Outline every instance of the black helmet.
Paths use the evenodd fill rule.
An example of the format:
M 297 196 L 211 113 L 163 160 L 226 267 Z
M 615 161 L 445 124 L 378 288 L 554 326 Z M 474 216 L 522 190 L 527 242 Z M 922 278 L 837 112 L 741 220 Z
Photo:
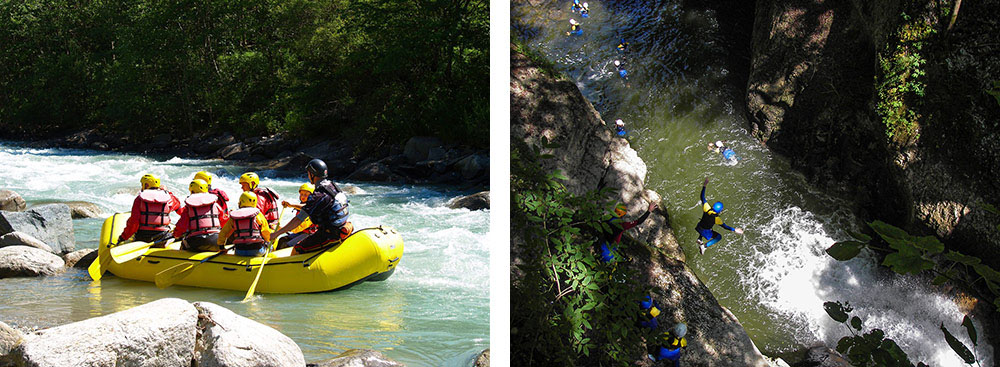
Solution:
M 322 178 L 327 178 L 327 166 L 323 160 L 317 159 L 312 159 L 305 167 L 306 171 L 314 176 Z

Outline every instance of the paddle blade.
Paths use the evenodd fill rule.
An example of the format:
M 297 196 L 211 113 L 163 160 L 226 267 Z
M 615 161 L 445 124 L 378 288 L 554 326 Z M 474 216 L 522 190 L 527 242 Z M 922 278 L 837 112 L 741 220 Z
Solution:
M 179 264 L 166 269 L 156 274 L 154 278 L 157 287 L 163 289 L 171 286 L 187 276 L 199 263 L 182 263 L 184 264 Z
M 245 297 L 241 302 L 246 302 L 251 299 L 254 293 L 256 287 L 260 278 L 264 267 L 269 258 L 266 254 L 265 257 L 261 261 L 260 266 L 254 280 L 251 285 Z
M 150 243 L 142 242 L 133 242 L 125 245 L 113 247 L 111 249 L 112 258 L 116 263 L 121 264 L 141 256 L 145 254 L 147 249 L 150 247 L 162 244 L 168 245 L 173 242 L 173 238 Z
M 98 257 L 88 268 L 88 272 L 92 279 L 96 281 L 101 279 L 103 273 L 107 268 L 111 260 L 109 255 L 103 256 L 99 253 Z

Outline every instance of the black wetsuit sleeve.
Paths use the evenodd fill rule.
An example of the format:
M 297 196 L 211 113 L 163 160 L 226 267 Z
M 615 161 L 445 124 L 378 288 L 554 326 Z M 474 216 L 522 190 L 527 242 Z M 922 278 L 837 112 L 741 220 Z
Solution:
M 701 197 L 701 201 L 703 204 L 707 202 L 705 194 L 706 188 L 706 186 L 703 186 L 700 197 Z

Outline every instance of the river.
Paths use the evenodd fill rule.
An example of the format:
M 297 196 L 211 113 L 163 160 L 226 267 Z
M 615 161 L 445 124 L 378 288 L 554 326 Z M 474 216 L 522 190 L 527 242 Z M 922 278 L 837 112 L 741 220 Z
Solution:
M 823 301 L 848 301 L 867 329 L 880 328 L 900 345 L 914 363 L 922 361 L 933 366 L 956 366 L 965 364 L 948 346 L 938 326 L 942 323 L 966 345 L 972 345 L 960 324 L 964 316 L 952 293 L 930 285 L 930 279 L 895 275 L 864 256 L 840 263 L 823 252 L 836 241 L 849 239 L 847 233 L 861 229 L 848 203 L 813 188 L 783 159 L 772 154 L 745 131 L 748 124 L 737 108 L 743 101 L 733 100 L 727 50 L 712 11 L 686 9 L 679 0 L 613 2 L 588 1 L 591 11 L 589 19 L 570 12 L 570 0 L 512 2 L 511 34 L 525 41 L 530 48 L 542 54 L 579 87 L 609 123 L 620 118 L 625 122 L 631 145 L 648 166 L 647 187 L 660 193 L 689 264 L 722 304 L 739 318 L 751 338 L 765 355 L 780 356 L 793 363 L 802 356 L 794 353 L 819 341 L 834 348 L 840 338 L 849 334 L 848 329 L 829 318 L 823 308 Z M 699 194 L 704 177 L 710 178 L 706 197 L 711 201 L 722 200 L 727 207 L 722 217 L 730 225 L 747 229 L 743 236 L 720 229 L 724 239 L 700 256 L 693 228 L 701 216 Z M 728 164 L 706 147 L 715 140 L 728 140 L 741 159 L 737 165 Z M 993 365 L 993 347 L 981 344 L 977 350 L 983 365 Z M 570 17 L 582 23 L 583 35 L 567 36 Z M 624 60 L 628 81 L 619 76 L 613 61 Z M 630 45 L 623 55 L 615 47 L 624 36 Z M 980 334 L 985 329 L 976 321 Z
M 375 349 L 408 366 L 469 366 L 480 351 L 489 347 L 489 249 L 487 245 L 489 210 L 448 209 L 447 200 L 465 194 L 448 187 L 347 182 L 364 191 L 350 196 L 352 219 L 357 229 L 385 224 L 396 228 L 403 236 L 406 249 L 396 272 L 385 282 L 365 282 L 345 290 L 313 294 L 261 295 L 246 303 L 241 303 L 244 292 L 176 286 L 162 290 L 149 283 L 105 276 L 97 286 L 83 269 L 73 269 L 52 277 L 0 279 L 0 321 L 22 328 L 46 328 L 111 313 L 166 297 L 212 302 L 274 328 L 288 336 L 301 347 L 307 362 L 319 362 L 352 348 Z M 82 150 L 25 148 L 9 142 L 0 142 L 0 187 L 18 192 L 30 205 L 53 201 L 87 201 L 99 205 L 107 216 L 114 212 L 128 211 L 139 187 L 139 177 L 148 172 L 157 175 L 166 187 L 183 200 L 194 173 L 203 169 L 214 174 L 213 186 L 225 190 L 230 196 L 229 208 L 235 207 L 240 189 L 238 177 L 245 169 L 220 160 L 197 160 Z M 306 177 L 276 177 L 274 172 L 260 171 L 261 185 L 275 189 L 284 198 L 297 202 L 297 190 Z M 102 219 L 74 219 L 76 248 L 96 248 Z M 292 218 L 291 210 L 283 215 L 283 224 Z

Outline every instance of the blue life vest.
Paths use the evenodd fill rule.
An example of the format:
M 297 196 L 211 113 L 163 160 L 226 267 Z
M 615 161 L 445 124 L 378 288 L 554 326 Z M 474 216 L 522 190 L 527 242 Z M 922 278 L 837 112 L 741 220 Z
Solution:
M 627 76 L 627 71 L 625 69 L 621 69 L 619 70 L 619 74 L 622 78 L 626 78 Z
M 305 208 L 302 208 L 307 211 L 312 222 L 322 229 L 336 230 L 346 224 L 349 216 L 349 202 L 346 195 L 334 184 L 328 180 L 322 180 L 320 183 L 316 184 L 314 193 L 310 195 Z
M 661 346 L 658 352 L 657 360 L 664 360 L 664 359 L 673 361 L 679 359 L 680 355 L 680 348 L 675 349 L 671 350 Z
M 723 157 L 728 160 L 734 160 L 736 159 L 736 155 L 734 151 L 733 150 L 729 148 L 725 148 L 722 153 Z
M 607 242 L 603 242 L 600 246 L 600 261 L 607 263 L 613 261 L 615 258 L 614 252 L 616 249 L 616 247 L 610 247 Z

